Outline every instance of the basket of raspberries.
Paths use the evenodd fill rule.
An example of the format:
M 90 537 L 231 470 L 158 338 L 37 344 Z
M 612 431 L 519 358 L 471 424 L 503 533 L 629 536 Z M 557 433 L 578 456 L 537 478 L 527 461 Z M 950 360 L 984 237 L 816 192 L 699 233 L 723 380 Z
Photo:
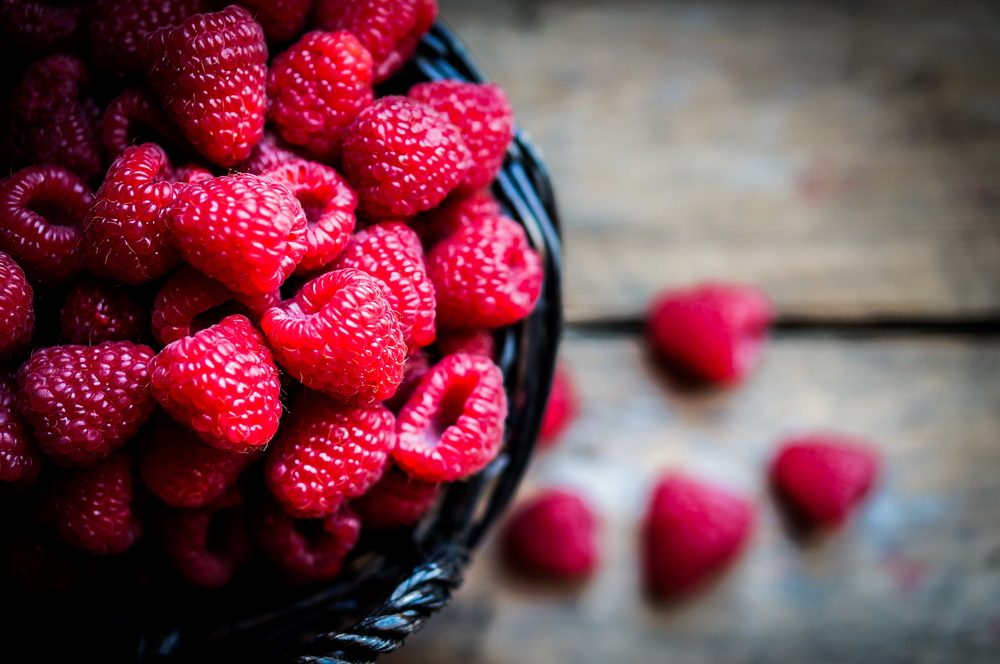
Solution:
M 516 126 L 508 100 L 483 74 L 437 15 L 436 0 L 99 0 L 93 2 L 14 0 L 0 7 L 5 56 L 0 215 L 0 582 L 4 652 L 16 661 L 235 661 L 366 662 L 392 650 L 448 600 L 475 545 L 508 503 L 532 451 L 551 382 L 561 324 L 560 249 L 552 192 L 541 158 Z

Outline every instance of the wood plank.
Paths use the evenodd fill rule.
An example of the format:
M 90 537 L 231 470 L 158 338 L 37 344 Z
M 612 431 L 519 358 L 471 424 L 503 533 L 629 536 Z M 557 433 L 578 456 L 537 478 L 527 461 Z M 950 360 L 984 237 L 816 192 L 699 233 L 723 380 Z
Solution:
M 491 541 L 474 562 L 456 601 L 388 662 L 449 664 L 657 662 L 956 662 L 993 662 L 1000 646 L 1000 522 L 996 514 L 1000 483 L 1000 347 L 998 340 L 778 338 L 760 372 L 740 391 L 721 394 L 682 395 L 657 378 L 634 338 L 575 337 L 566 342 L 564 355 L 582 391 L 584 411 L 559 448 L 537 460 L 522 495 L 541 485 L 569 485 L 586 492 L 603 514 L 605 563 L 596 578 L 576 593 L 527 583 L 502 570 Z M 760 524 L 745 557 L 708 591 L 674 608 L 654 608 L 640 596 L 636 564 L 636 524 L 655 475 L 667 468 L 680 468 L 757 497 Z M 826 427 L 864 435 L 876 440 L 886 460 L 885 478 L 871 499 L 844 530 L 818 542 L 800 543 L 789 536 L 761 478 L 776 439 L 790 431 Z
M 713 277 L 747 280 L 768 289 L 785 315 L 857 318 L 877 316 L 974 317 L 1000 313 L 1000 3 L 982 1 L 845 3 L 827 2 L 633 2 L 441 0 L 442 15 L 470 45 L 488 72 L 508 90 L 521 120 L 549 156 L 565 218 L 567 241 L 567 308 L 571 320 L 636 316 L 659 287 Z

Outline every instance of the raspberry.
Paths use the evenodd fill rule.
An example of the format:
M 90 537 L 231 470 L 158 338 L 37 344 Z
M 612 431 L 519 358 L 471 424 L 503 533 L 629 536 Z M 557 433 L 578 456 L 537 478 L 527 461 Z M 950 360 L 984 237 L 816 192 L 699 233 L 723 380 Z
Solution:
M 120 553 L 132 546 L 141 534 L 142 525 L 132 505 L 133 497 L 132 462 L 128 454 L 121 452 L 92 467 L 65 471 L 56 478 L 44 508 L 44 519 L 52 524 L 61 538 L 73 547 L 97 554 L 109 554 Z
M 204 10 L 204 0 L 97 0 L 93 9 L 93 17 L 90 24 L 90 42 L 93 61 L 100 69 L 117 73 L 142 70 L 143 62 L 143 45 L 149 34 L 162 27 L 178 25 L 187 18 Z
M 438 207 L 420 215 L 411 221 L 411 225 L 420 237 L 424 246 L 428 251 L 438 243 L 466 226 L 482 226 L 490 220 L 503 215 L 500 205 L 488 190 L 483 190 L 470 196 L 460 197 L 451 197 Z
M 355 34 L 372 56 L 375 66 L 375 82 L 382 82 L 403 66 L 414 52 L 421 37 L 431 28 L 437 15 L 437 0 L 318 0 L 315 8 L 316 22 L 322 30 L 346 30 Z
M 531 312 L 540 296 L 544 275 L 540 257 L 529 245 L 523 229 L 513 220 L 500 216 L 486 221 L 479 227 L 465 226 L 435 247 L 428 256 L 427 269 L 436 290 L 438 325 L 445 328 L 502 327 L 521 320 Z
M 57 286 L 67 282 L 80 267 L 78 248 L 81 233 L 79 229 L 93 200 L 93 195 L 82 181 L 66 169 L 54 165 L 26 168 L 4 179 L 0 184 L 0 249 L 13 257 L 31 280 L 45 286 Z
M 178 167 L 174 169 L 173 178 L 173 182 L 179 182 L 188 184 L 213 179 L 214 177 L 213 173 L 205 167 L 195 164 L 190 164 Z
M 771 481 L 777 492 L 791 507 L 796 516 L 802 517 L 810 523 L 819 526 L 834 527 L 843 523 L 854 509 L 866 496 L 875 482 L 879 471 L 879 458 L 867 442 L 847 435 L 832 433 L 816 433 L 790 438 L 784 441 L 772 462 L 770 470 Z
M 266 132 L 261 140 L 253 149 L 247 159 L 234 167 L 235 171 L 260 175 L 287 162 L 301 160 L 301 158 L 282 144 L 279 139 L 270 132 Z
M 381 529 L 409 526 L 417 523 L 431 510 L 441 492 L 442 484 L 412 479 L 397 468 L 391 466 L 376 484 L 357 501 L 353 505 L 360 515 L 366 527 Z
M 30 343 L 35 327 L 35 316 L 33 300 L 33 290 L 29 284 L 21 267 L 8 255 L 0 252 L 0 360 L 4 360 L 17 354 Z
M 329 272 L 305 284 L 295 297 L 267 311 L 261 321 L 261 326 L 280 364 L 307 387 L 340 399 L 356 401 L 360 403 L 386 399 L 394 393 L 403 376 L 405 345 L 398 320 L 378 283 L 370 276 L 357 270 L 344 269 Z
M 126 341 L 117 341 L 92 346 L 74 345 L 55 346 L 38 350 L 20 367 L 17 376 L 19 386 L 18 407 L 33 429 L 35 437 L 43 452 L 59 466 L 87 466 L 107 457 L 133 437 L 152 412 L 155 405 L 149 393 L 149 374 L 153 351 L 149 347 Z
M 402 409 L 397 418 L 397 445 L 392 458 L 404 472 L 417 479 L 430 482 L 450 482 L 472 475 L 486 466 L 497 454 L 502 443 L 504 424 L 507 413 L 507 402 L 501 370 L 487 358 L 463 354 L 446 356 L 428 372 Z
M 150 379 L 153 395 L 165 410 L 178 422 L 195 430 L 202 440 L 218 449 L 243 452 L 266 445 L 276 432 L 281 412 L 279 376 L 271 355 L 260 334 L 243 315 L 233 315 L 212 326 L 170 344 L 157 355 L 150 365 Z
M 384 285 L 383 292 L 398 317 L 405 341 L 410 348 L 426 346 L 435 340 L 435 300 L 434 289 L 425 271 L 422 248 L 415 232 L 401 222 L 386 222 L 367 227 L 355 234 L 336 263 L 336 268 L 355 268 L 376 277 Z
M 588 503 L 575 493 L 566 490 L 548 489 L 519 505 L 508 520 L 502 533 L 503 550 L 506 558 L 514 567 L 539 576 L 563 580 L 581 579 L 593 574 L 599 565 L 598 520 Z
M 272 447 L 266 463 L 266 477 L 271 492 L 289 515 L 301 518 L 317 518 L 333 513 L 346 500 L 360 496 L 378 480 L 385 468 L 395 442 L 394 417 L 382 404 L 358 407 L 339 404 L 318 393 L 306 392 L 296 400 L 285 426 Z
M 342 146 L 342 169 L 359 196 L 361 213 L 372 219 L 407 217 L 436 206 L 461 182 L 470 164 L 470 154 L 462 139 L 460 131 L 442 114 L 426 105 L 403 97 L 390 96 L 379 99 L 362 111 L 348 129 Z
M 251 548 L 242 507 L 239 502 L 224 499 L 218 504 L 195 510 L 169 510 L 160 519 L 159 526 L 164 552 L 184 579 L 196 586 L 207 588 L 219 588 L 227 584 L 239 570 L 247 564 L 251 557 Z
M 361 110 L 373 103 L 371 57 L 354 35 L 346 32 L 329 33 L 316 31 L 308 33 L 286 51 L 275 57 L 268 78 L 269 117 L 281 137 L 291 145 L 300 146 L 317 159 L 328 160 L 337 155 L 345 131 Z
M 15 408 L 16 383 L 12 374 L 0 370 L 0 492 L 5 487 L 14 486 L 20 488 L 31 486 L 36 480 L 41 469 L 43 461 L 41 455 L 35 448 L 29 437 L 27 425 Z
M 107 341 L 138 340 L 142 335 L 150 313 L 134 291 L 111 283 L 89 279 L 80 281 L 67 292 L 61 311 L 61 329 L 63 337 L 69 342 L 75 344 L 96 344 Z
M 240 312 L 252 321 L 257 321 L 267 308 L 277 305 L 280 301 L 280 295 L 277 289 L 263 295 L 248 296 L 235 293 L 189 266 L 183 266 L 166 280 L 156 297 L 152 314 L 153 334 L 160 343 L 165 345 L 183 338 L 216 323 L 227 315 Z
M 298 521 L 285 514 L 278 506 L 268 502 L 256 514 L 254 531 L 261 549 L 271 561 L 289 574 L 295 581 L 310 582 L 330 580 L 340 573 L 346 556 L 355 546 L 360 536 L 361 523 L 356 514 L 346 507 L 320 520 Z
M 236 174 L 196 182 L 180 189 L 167 217 L 167 223 L 176 245 L 189 263 L 234 291 L 250 295 L 260 295 L 277 289 L 292 272 L 306 251 L 305 237 L 307 222 L 301 205 L 285 187 L 252 174 Z
M 766 336 L 774 316 L 772 307 L 765 294 L 753 287 L 727 283 L 707 283 L 691 288 L 666 291 L 655 299 L 647 320 L 648 337 L 654 351 L 662 360 L 685 373 L 708 382 L 731 385 L 740 382 L 758 363 Z
M 170 168 L 166 155 L 158 145 L 149 143 L 126 149 L 111 166 L 84 222 L 80 250 L 84 265 L 92 273 L 131 284 L 140 284 L 159 278 L 179 262 L 179 254 L 171 243 L 166 223 L 167 211 L 175 197 L 176 187 L 165 177 Z
M 12 52 L 50 53 L 61 50 L 71 50 L 80 37 L 81 7 L 54 5 L 41 0 L 7 0 L 0 5 L 0 36 L 3 40 L 3 44 Z
M 182 145 L 182 140 L 176 129 L 165 116 L 159 106 L 146 91 L 140 88 L 130 88 L 125 90 L 112 100 L 105 111 L 100 124 L 100 140 L 105 155 L 109 161 L 113 161 L 127 148 L 147 142 L 151 142 L 168 147 Z
M 264 177 L 283 185 L 297 198 L 302 206 L 307 222 L 305 237 L 306 251 L 296 269 L 300 273 L 308 273 L 324 267 L 331 263 L 347 245 L 356 223 L 354 211 L 357 205 L 357 198 L 346 182 L 333 168 L 309 161 L 297 160 L 285 162 L 265 172 Z
M 430 368 L 430 362 L 426 353 L 418 348 L 405 359 L 403 379 L 392 398 L 387 399 L 384 403 L 392 412 L 397 413 L 402 407 Z
M 642 550 L 646 587 L 654 596 L 671 597 L 686 594 L 701 586 L 739 555 L 749 537 L 755 521 L 755 507 L 746 500 L 720 488 L 677 474 L 663 477 L 655 487 L 642 527 L 643 535 Z
M 21 595 L 29 597 L 49 596 L 56 597 L 77 589 L 82 585 L 86 570 L 85 560 L 81 560 L 82 555 L 68 548 L 49 534 L 35 529 L 27 529 L 27 532 L 11 535 L 9 528 L 0 547 L 0 562 L 6 579 Z
M 245 9 L 231 5 L 220 12 L 193 15 L 175 27 L 164 27 L 150 34 L 145 44 L 148 57 L 147 81 L 164 105 L 169 116 L 175 121 L 192 145 L 211 162 L 223 167 L 232 166 L 247 158 L 263 132 L 265 116 L 265 90 L 267 49 L 262 30 Z
M 473 193 L 490 184 L 501 168 L 509 145 L 514 135 L 514 115 L 507 96 L 499 86 L 492 84 L 480 84 L 456 81 L 436 81 L 416 85 L 407 93 L 410 98 L 423 102 L 448 116 L 449 120 L 462 132 L 463 139 L 472 156 L 472 164 L 458 188 L 459 192 Z
M 303 31 L 307 17 L 312 8 L 313 0 L 236 0 L 235 4 L 239 4 L 250 12 L 262 27 L 268 41 L 273 44 L 288 43 Z
M 551 391 L 539 432 L 539 444 L 543 447 L 551 447 L 565 431 L 576 417 L 579 409 L 579 401 L 571 376 L 565 366 L 560 363 L 556 368 L 553 380 Z
M 496 358 L 496 343 L 492 330 L 481 329 L 457 330 L 449 330 L 443 333 L 438 337 L 437 346 L 441 355 L 464 353 L 486 357 L 492 359 Z

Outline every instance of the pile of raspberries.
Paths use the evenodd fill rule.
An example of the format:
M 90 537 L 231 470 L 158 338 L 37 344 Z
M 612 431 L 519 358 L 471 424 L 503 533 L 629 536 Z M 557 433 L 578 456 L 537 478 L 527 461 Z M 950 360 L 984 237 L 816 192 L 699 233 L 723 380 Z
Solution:
M 10 175 L 0 182 L 0 506 L 9 536 L 0 555 L 14 584 L 59 584 L 103 555 L 151 551 L 197 587 L 222 587 L 252 561 L 266 560 L 293 583 L 329 580 L 339 573 L 362 530 L 414 525 L 432 508 L 443 484 L 469 477 L 490 463 L 502 445 L 507 406 L 502 373 L 493 360 L 493 331 L 528 316 L 543 284 L 542 263 L 521 229 L 488 192 L 515 131 L 510 104 L 498 86 L 449 81 L 417 84 L 404 96 L 377 96 L 374 87 L 401 69 L 437 16 L 436 0 L 242 0 L 228 7 L 208 0 L 99 0 L 95 3 L 13 1 L 0 7 L 0 27 L 7 42 L 32 55 L 7 96 L 4 140 Z

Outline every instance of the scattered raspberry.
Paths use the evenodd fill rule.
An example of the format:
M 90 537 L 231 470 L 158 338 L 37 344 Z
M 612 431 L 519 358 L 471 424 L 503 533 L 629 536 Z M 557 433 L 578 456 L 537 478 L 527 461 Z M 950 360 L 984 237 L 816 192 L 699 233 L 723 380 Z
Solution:
M 708 283 L 691 288 L 667 291 L 654 300 L 648 319 L 648 336 L 654 351 L 669 364 L 702 380 L 731 385 L 740 382 L 758 363 L 766 336 L 774 316 L 772 306 L 764 293 L 751 286 L 721 283 Z
M 174 26 L 205 9 L 203 0 L 96 0 L 90 26 L 90 40 L 91 52 L 94 63 L 103 70 L 119 73 L 130 71 L 140 71 L 143 67 L 143 45 L 148 35 L 161 27 Z
M 315 162 L 300 160 L 288 161 L 265 172 L 264 177 L 283 185 L 297 198 L 302 206 L 307 222 L 305 237 L 306 250 L 296 269 L 300 273 L 309 273 L 327 266 L 338 256 L 347 244 L 356 224 L 355 211 L 357 198 L 347 183 L 333 168 Z
M 263 134 L 266 105 L 265 91 L 267 48 L 262 30 L 245 9 L 231 5 L 220 12 L 193 15 L 175 27 L 164 27 L 150 34 L 145 44 L 148 57 L 147 78 L 151 87 L 163 103 L 168 113 L 191 143 L 202 155 L 219 166 L 232 166 L 247 158 Z
M 441 355 L 447 355 L 459 353 L 478 355 L 492 359 L 496 359 L 496 342 L 492 330 L 479 328 L 467 330 L 447 330 L 438 337 L 437 346 Z
M 122 92 L 110 102 L 102 118 L 100 126 L 100 139 L 107 160 L 113 161 L 126 149 L 132 146 L 150 142 L 167 147 L 182 145 L 182 140 L 176 129 L 166 117 L 158 103 L 142 88 L 129 88 Z
M 207 588 L 219 588 L 227 584 L 250 560 L 252 552 L 242 505 L 231 500 L 224 499 L 218 504 L 195 510 L 168 510 L 159 521 L 159 526 L 164 552 L 184 579 L 196 586 Z
M 403 378 L 394 395 L 383 403 L 394 413 L 398 413 L 429 369 L 431 365 L 427 355 L 424 351 L 417 349 L 408 356 L 405 361 Z
M 377 282 L 370 276 L 357 270 L 344 269 L 329 272 L 305 284 L 295 297 L 267 311 L 261 321 L 261 326 L 280 364 L 307 387 L 344 400 L 353 400 L 360 403 L 386 399 L 392 395 L 401 381 L 406 350 L 398 319 Z
M 411 478 L 397 468 L 391 466 L 376 484 L 353 504 L 367 528 L 382 529 L 410 526 L 420 521 L 432 508 L 441 492 L 442 485 L 438 483 L 425 482 Z
M 373 103 L 371 57 L 355 36 L 347 32 L 332 33 L 316 31 L 308 33 L 286 51 L 275 57 L 268 78 L 269 117 L 282 138 L 291 145 L 300 146 L 317 159 L 329 160 L 337 155 L 346 129 L 363 109 Z
M 549 398 L 539 432 L 539 443 L 543 448 L 552 446 L 569 426 L 576 417 L 579 409 L 579 400 L 571 376 L 565 366 L 561 363 L 557 365 Z
M 32 281 L 47 286 L 56 286 L 65 283 L 80 267 L 78 248 L 81 234 L 79 229 L 94 197 L 85 184 L 68 170 L 55 166 L 38 166 L 24 169 L 4 179 L 0 184 L 0 249 L 15 259 Z
M 265 132 L 264 136 L 251 152 L 247 159 L 234 167 L 235 171 L 259 175 L 291 161 L 297 162 L 302 158 L 283 145 L 279 139 L 269 132 Z
M 486 466 L 497 454 L 502 443 L 504 424 L 507 413 L 507 402 L 501 370 L 488 359 L 478 356 L 459 354 L 445 357 L 428 372 L 402 409 L 397 418 L 397 445 L 392 458 L 404 472 L 417 479 L 430 482 L 450 482 L 472 475 Z
M 61 310 L 61 329 L 63 337 L 69 342 L 75 344 L 96 344 L 107 341 L 138 340 L 144 332 L 149 313 L 144 304 L 133 290 L 115 284 L 92 279 L 78 281 L 67 294 Z
M 244 316 L 233 315 L 210 327 L 170 344 L 157 355 L 150 367 L 151 389 L 156 400 L 178 422 L 195 430 L 205 442 L 222 450 L 243 452 L 266 445 L 276 432 L 281 414 L 279 375 L 271 355 L 260 334 Z
M 355 513 L 346 507 L 320 520 L 298 521 L 288 516 L 276 505 L 267 502 L 258 511 L 254 529 L 260 547 L 270 560 L 289 574 L 294 581 L 309 582 L 330 580 L 340 573 L 346 556 L 355 546 L 360 536 L 361 523 Z
M 411 220 L 411 225 L 421 238 L 424 246 L 428 251 L 441 241 L 452 235 L 459 230 L 468 226 L 480 227 L 503 214 L 500 205 L 488 190 L 482 190 L 470 196 L 460 197 L 450 197 L 441 205 Z
M 431 344 L 435 339 L 435 299 L 434 288 L 426 274 L 420 241 L 415 232 L 401 222 L 386 222 L 372 225 L 356 233 L 336 263 L 336 268 L 355 268 L 375 277 L 384 284 L 383 292 L 398 317 L 405 341 L 410 348 L 421 347 Z
M 33 429 L 35 437 L 43 452 L 59 466 L 87 466 L 107 457 L 133 437 L 155 408 L 149 389 L 149 374 L 153 351 L 149 347 L 126 341 L 118 341 L 91 346 L 75 345 L 54 346 L 37 350 L 19 369 L 17 377 L 19 387 L 18 407 Z
M 686 594 L 701 586 L 739 555 L 749 537 L 755 521 L 755 508 L 749 501 L 714 486 L 673 473 L 661 479 L 655 488 L 643 524 L 642 554 L 647 589 L 656 596 L 671 597 Z
M 519 505 L 508 520 L 502 534 L 503 551 L 508 561 L 521 570 L 545 577 L 568 580 L 588 577 L 595 572 L 599 564 L 598 521 L 592 509 L 585 500 L 573 492 L 557 489 L 548 489 Z
M 25 488 L 34 484 L 42 467 L 43 459 L 30 439 L 27 425 L 15 408 L 16 384 L 13 375 L 5 371 L 0 371 L 0 491 L 9 486 Z
M 395 442 L 394 417 L 383 405 L 356 407 L 339 404 L 318 393 L 305 392 L 295 403 L 283 429 L 271 449 L 266 464 L 266 477 L 271 492 L 288 514 L 301 518 L 317 518 L 333 513 L 346 500 L 360 496 L 376 482 L 383 473 Z
M 32 290 L 21 267 L 7 254 L 0 252 L 0 360 L 4 360 L 15 355 L 25 348 L 31 340 L 35 326 L 35 316 Z
M 448 121 L 447 117 L 424 104 L 403 97 L 390 96 L 380 98 L 360 113 L 345 135 L 342 151 L 342 169 L 359 196 L 360 209 L 365 216 L 374 219 L 407 217 L 436 206 L 462 181 L 470 164 L 470 154 L 462 139 L 460 131 Z
M 472 156 L 472 164 L 458 188 L 459 192 L 474 193 L 491 183 L 501 168 L 509 145 L 514 135 L 514 115 L 507 96 L 499 86 L 492 84 L 480 84 L 457 81 L 436 81 L 416 85 L 407 93 L 410 98 L 423 102 L 448 116 L 449 120 L 462 132 L 463 139 Z
M 167 216 L 167 223 L 175 243 L 189 263 L 234 291 L 250 295 L 264 294 L 277 289 L 293 271 L 305 252 L 306 218 L 301 205 L 284 186 L 251 174 L 237 174 L 196 182 L 180 189 Z
M 26 51 L 41 54 L 71 50 L 80 39 L 81 8 L 76 6 L 61 6 L 40 0 L 7 0 L 0 5 L 0 37 L 7 48 L 13 52 L 22 52 Z
M 287 43 L 303 32 L 306 20 L 312 8 L 313 0 L 237 0 L 234 4 L 239 4 L 248 10 L 262 27 L 268 41 L 273 44 Z
M 879 472 L 879 458 L 867 442 L 847 435 L 832 433 L 817 433 L 789 438 L 783 442 L 771 465 L 770 473 L 772 485 L 797 515 L 818 526 L 834 527 L 843 523 L 858 504 L 866 497 L 876 480 Z
M 540 257 L 530 246 L 523 230 L 516 222 L 501 216 L 487 221 L 480 227 L 466 226 L 436 246 L 428 256 L 427 269 L 436 290 L 438 325 L 445 328 L 502 327 L 521 320 L 531 312 L 540 296 L 544 275 Z
M 315 12 L 317 25 L 324 30 L 346 30 L 356 35 L 371 54 L 375 65 L 375 82 L 382 82 L 403 66 L 416 49 L 420 39 L 432 26 L 437 15 L 437 0 L 317 0 Z

